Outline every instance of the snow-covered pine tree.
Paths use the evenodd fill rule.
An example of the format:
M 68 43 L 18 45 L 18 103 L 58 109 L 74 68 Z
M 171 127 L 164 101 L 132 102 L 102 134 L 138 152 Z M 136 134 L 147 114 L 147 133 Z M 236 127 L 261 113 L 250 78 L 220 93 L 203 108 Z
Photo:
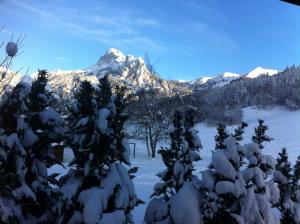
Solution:
M 300 156 L 298 156 L 298 157 L 293 168 L 292 186 L 292 191 L 294 192 L 298 190 L 300 190 L 299 179 L 300 181 Z
M 226 148 L 225 144 L 224 143 L 225 139 L 229 136 L 227 132 L 226 127 L 224 124 L 220 123 L 218 123 L 217 128 L 217 135 L 215 136 L 216 146 L 215 144 L 215 149 L 222 149 Z
M 255 135 L 252 136 L 252 141 L 258 144 L 259 148 L 262 149 L 265 147 L 261 144 L 266 141 L 268 142 L 274 139 L 272 138 L 271 138 L 264 133 L 268 130 L 268 129 L 267 125 L 264 124 L 264 120 L 259 119 L 258 121 L 259 125 L 255 128 Z
M 58 113 L 51 107 L 51 103 L 53 100 L 51 93 L 46 90 L 47 80 L 47 72 L 44 70 L 40 70 L 36 79 L 32 84 L 30 92 L 25 99 L 25 103 L 27 108 L 23 115 L 18 118 L 18 129 L 19 137 L 25 150 L 27 153 L 26 162 L 27 170 L 25 178 L 26 182 L 31 189 L 34 195 L 34 200 L 27 200 L 24 205 L 23 212 L 30 222 L 31 223 L 54 223 L 59 211 L 58 204 L 59 206 L 60 195 L 57 189 L 53 189 L 53 185 L 57 183 L 55 179 L 56 174 L 49 176 L 47 170 L 51 166 L 58 163 L 55 157 L 53 145 L 58 144 L 62 141 L 64 130 L 64 122 L 59 113 Z
M 24 220 L 22 211 L 23 207 L 23 203 L 27 198 L 32 200 L 36 197 L 34 194 L 26 183 L 25 175 L 27 171 L 26 164 L 26 152 L 18 136 L 18 118 L 26 108 L 23 100 L 30 90 L 29 86 L 24 83 L 19 83 L 14 88 L 0 108 L 0 190 L 0 223 L 5 224 L 9 224 L 20 223 Z
M 123 128 L 121 121 L 116 129 L 115 121 L 122 118 L 123 109 L 120 102 L 116 109 L 114 98 L 111 94 L 107 77 L 104 77 L 100 82 L 99 89 L 97 94 L 93 94 L 94 90 L 90 83 L 86 81 L 81 83 L 78 94 L 76 96 L 76 106 L 72 107 L 77 111 L 77 122 L 72 122 L 74 125 L 70 134 L 71 143 L 76 159 L 71 163 L 74 165 L 70 170 L 67 175 L 59 179 L 62 185 L 61 190 L 63 193 L 66 201 L 64 207 L 59 223 L 83 223 L 87 224 L 104 223 L 133 223 L 131 212 L 138 202 L 133 183 L 126 168 L 122 163 L 126 159 L 126 163 L 129 163 L 129 146 Z M 118 150 L 122 151 L 122 157 L 116 157 Z M 89 110 L 84 110 L 82 107 L 89 104 Z M 121 100 L 121 94 L 117 100 Z
M 194 128 L 195 122 L 195 111 L 194 109 L 190 109 L 186 111 L 185 120 L 185 136 L 187 143 L 188 141 L 189 148 L 193 149 L 192 150 L 192 152 L 198 152 L 202 147 L 201 141 L 197 133 L 199 132 Z M 199 153 L 196 153 L 195 156 L 198 157 L 199 157 Z M 201 158 L 194 160 L 196 161 L 200 159 Z
M 192 112 L 188 112 L 185 119 L 181 111 L 177 110 L 174 115 L 173 124 L 173 129 L 170 134 L 171 140 L 170 148 L 166 148 L 159 151 L 162 156 L 163 161 L 167 168 L 166 170 L 158 174 L 162 181 L 154 186 L 154 193 L 151 195 L 152 199 L 148 204 L 145 214 L 144 220 L 146 224 L 155 223 L 175 223 L 173 224 L 186 223 L 195 224 L 202 223 L 201 213 L 199 209 L 200 205 L 200 194 L 197 189 L 199 188 L 199 181 L 197 177 L 192 174 L 193 168 L 193 161 L 201 159 L 197 152 L 201 146 L 201 143 L 196 131 L 192 127 L 194 118 Z
M 202 172 L 202 179 L 201 190 L 204 194 L 203 215 L 205 223 L 233 223 L 231 224 L 242 223 L 243 220 L 241 216 L 240 204 L 241 198 L 246 194 L 245 184 L 242 176 L 240 172 L 240 167 L 243 162 L 245 150 L 243 146 L 239 145 L 235 138 L 232 135 L 223 140 L 221 148 L 217 148 L 212 155 L 212 161 L 208 169 Z M 216 138 L 217 145 L 220 145 L 220 138 Z M 222 129 L 222 133 L 224 133 L 223 128 Z
M 278 185 L 280 192 L 280 198 L 278 207 L 282 214 L 284 213 L 286 209 L 285 205 L 292 195 L 292 170 L 291 165 L 288 159 L 288 156 L 286 148 L 282 148 L 282 151 L 278 153 L 279 157 L 277 158 L 276 169 L 273 174 L 273 179 Z
M 236 141 L 240 142 L 241 141 L 243 140 L 244 129 L 248 126 L 248 124 L 244 122 L 243 122 L 234 130 L 234 134 L 231 136 L 235 137 Z
M 285 224 L 288 223 L 294 224 L 295 223 L 300 223 L 300 187 L 299 183 L 300 177 L 300 156 L 298 156 L 298 157 L 293 168 L 293 174 L 291 180 L 291 195 L 290 199 L 285 205 L 285 209 L 282 215 L 281 223 Z
M 279 190 L 276 184 L 269 180 L 268 178 L 272 173 L 275 168 L 276 160 L 271 156 L 262 154 L 262 149 L 264 148 L 259 148 L 259 144 L 260 144 L 266 139 L 271 139 L 265 136 L 266 127 L 261 120 L 259 123 L 259 127 L 255 128 L 257 134 L 253 141 L 257 141 L 257 143 L 250 143 L 246 145 L 246 151 L 245 156 L 248 160 L 248 164 L 246 169 L 242 171 L 243 177 L 246 183 L 247 192 L 245 196 L 241 201 L 241 215 L 247 224 L 251 224 L 262 223 L 268 224 L 279 223 L 275 216 L 272 210 L 272 206 L 278 205 L 280 195 L 279 194 Z
M 59 193 L 51 184 L 55 184 L 55 175 L 49 176 L 47 172 L 47 168 L 56 163 L 51 146 L 53 143 L 57 143 L 63 131 L 63 121 L 58 114 L 50 106 L 49 96 L 45 90 L 47 80 L 46 75 L 46 71 L 39 71 L 38 76 L 30 88 L 21 83 L 17 85 L 12 94 L 3 105 L 6 108 L 2 110 L 1 119 L 9 119 L 1 124 L 3 131 L 1 138 L 1 145 L 3 148 L 3 157 L 8 159 L 5 164 L 10 166 L 7 171 L 8 179 L 2 182 L 3 189 L 10 190 L 9 198 L 5 198 L 4 205 L 0 207 L 11 206 L 1 218 L 5 224 L 11 222 L 10 218 L 6 218 L 12 216 L 16 223 L 54 223 L 59 209 L 58 207 Z M 8 124 L 7 121 L 15 118 L 15 122 Z M 10 173 L 15 171 L 15 176 Z M 4 167 L 3 171 L 8 168 Z
M 278 207 L 281 213 L 280 223 L 285 224 L 289 224 L 287 223 L 293 224 L 300 223 L 300 189 L 299 185 L 300 173 L 300 158 L 299 156 L 292 170 L 289 160 L 288 162 L 288 156 L 287 152 L 284 147 L 281 152 L 278 159 L 277 158 L 276 170 L 273 175 L 273 180 L 277 183 L 280 190 L 280 198 Z

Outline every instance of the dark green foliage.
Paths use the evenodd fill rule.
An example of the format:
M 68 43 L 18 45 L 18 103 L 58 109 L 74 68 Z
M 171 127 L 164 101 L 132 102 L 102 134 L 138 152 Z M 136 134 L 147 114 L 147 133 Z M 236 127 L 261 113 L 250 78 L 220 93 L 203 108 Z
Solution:
M 77 101 L 78 105 L 78 117 L 92 116 L 94 114 L 94 110 L 93 99 L 94 89 L 90 82 L 86 81 L 83 81 L 80 85 L 78 94 L 75 97 Z
M 299 155 L 294 166 L 294 172 L 293 179 L 293 183 L 295 186 L 299 186 L 300 174 L 300 157 Z M 299 188 L 300 187 L 296 188 L 299 189 Z
M 294 221 L 294 216 L 291 211 L 291 210 L 287 208 L 287 209 L 284 210 L 281 215 L 280 222 L 282 224 L 296 224 L 295 219 Z
M 194 138 L 196 133 L 193 132 L 195 132 L 193 129 L 193 128 L 195 124 L 195 110 L 191 109 L 192 110 L 188 110 L 185 115 L 185 137 L 189 145 L 189 148 L 196 149 L 198 152 L 200 148 L 201 150 L 202 148 L 202 146 L 200 142 L 201 141 L 197 142 L 196 143 Z
M 212 219 L 204 219 L 204 223 L 207 224 L 238 224 L 237 220 L 232 217 L 231 214 L 224 209 L 219 209 L 215 214 Z
M 245 130 L 244 130 L 248 125 L 247 123 L 243 122 L 234 130 L 233 138 L 234 136 L 235 138 L 238 142 L 243 140 L 243 135 Z
M 116 139 L 116 144 L 115 142 L 116 148 L 116 152 L 113 159 L 115 161 L 119 161 L 123 162 L 128 165 L 129 165 L 129 158 L 126 158 L 126 153 L 125 153 L 127 149 L 124 148 L 124 144 L 123 140 L 127 137 L 127 135 L 123 127 L 129 116 L 128 115 L 125 111 L 128 104 L 127 100 L 125 97 L 126 88 L 124 86 L 120 87 L 121 86 L 116 86 L 115 99 L 114 101 L 116 112 L 112 126 L 114 138 Z
M 252 141 L 258 144 L 259 148 L 262 149 L 265 147 L 261 144 L 266 141 L 268 142 L 274 139 L 268 137 L 265 133 L 268 129 L 267 125 L 265 125 L 263 120 L 259 119 L 258 122 L 259 123 L 257 127 L 255 129 L 255 135 L 252 136 Z
M 228 133 L 226 131 L 226 126 L 224 124 L 220 123 L 217 126 L 217 130 L 218 134 L 215 136 L 216 146 L 215 144 L 215 149 L 222 149 L 226 148 L 225 143 L 224 145 L 224 140 L 228 137 L 229 137 Z
M 99 83 L 98 90 L 96 94 L 96 100 L 99 108 L 106 106 L 111 100 L 112 96 L 111 86 L 108 77 L 108 75 L 105 75 L 103 78 L 99 79 Z
M 282 151 L 278 153 L 279 155 L 279 157 L 277 159 L 276 170 L 280 172 L 286 179 L 286 181 L 278 181 L 278 186 L 280 191 L 280 195 L 279 208 L 281 211 L 281 212 L 285 212 L 286 210 L 284 206 L 284 203 L 291 197 L 292 193 L 292 188 L 291 184 L 292 178 L 292 170 L 291 165 L 288 159 L 288 155 L 286 149 L 287 148 L 282 148 Z
M 46 70 L 40 70 L 38 73 L 38 75 L 36 81 L 33 82 L 31 87 L 31 91 L 27 99 L 27 105 L 28 109 L 32 112 L 38 112 L 45 108 L 45 106 L 49 106 L 50 100 L 49 102 L 49 97 L 50 93 L 47 92 L 45 88 L 47 84 L 47 75 L 48 75 Z
M 3 103 L 0 108 L 0 127 L 4 129 L 9 133 L 13 132 L 15 130 L 17 123 L 17 119 L 20 115 L 26 108 L 24 108 L 23 103 L 23 98 L 27 88 L 26 84 L 22 83 L 18 83 L 20 84 L 17 84 L 9 95 L 7 99 Z
M 129 157 L 129 149 L 125 131 L 123 127 L 127 119 L 127 114 L 124 112 L 127 104 L 125 97 L 125 88 L 116 86 L 115 96 L 112 95 L 109 81 L 107 75 L 105 77 L 99 80 L 100 84 L 98 90 L 93 94 L 94 90 L 92 86 L 89 82 L 85 81 L 81 83 L 78 94 L 75 97 L 75 101 L 74 112 L 79 111 L 79 116 L 72 116 L 69 138 L 69 143 L 74 151 L 75 159 L 71 164 L 75 165 L 67 175 L 60 180 L 61 185 L 65 186 L 73 183 L 74 179 L 80 183 L 72 197 L 73 205 L 64 204 L 65 210 L 60 218 L 60 223 L 68 223 L 74 214 L 84 212 L 84 206 L 78 197 L 84 190 L 89 191 L 95 189 L 110 188 L 110 183 L 114 185 L 112 194 L 103 190 L 103 195 L 109 195 L 106 202 L 106 207 L 101 211 L 94 211 L 94 215 L 99 215 L 102 219 L 102 213 L 110 213 L 120 209 L 117 200 L 122 200 L 125 198 L 120 198 L 120 192 L 127 191 L 129 203 L 123 209 L 126 216 L 126 223 L 132 223 L 132 219 L 130 213 L 134 206 L 142 202 L 123 185 L 127 181 L 126 176 L 122 177 L 125 168 L 121 163 L 130 164 Z M 137 167 L 126 172 L 128 179 L 134 178 L 134 174 L 137 170 Z M 120 183 L 116 183 L 110 179 L 114 175 L 116 181 L 120 181 Z M 102 185 L 107 177 L 106 187 Z M 89 110 L 84 110 L 86 106 Z M 98 199 L 102 201 L 107 199 Z
M 55 120 L 50 119 L 50 120 L 46 122 L 41 120 L 41 114 L 48 110 L 52 100 L 51 94 L 46 90 L 47 80 L 47 72 L 44 70 L 39 71 L 37 79 L 32 84 L 31 91 L 26 98 L 25 101 L 28 110 L 24 113 L 25 117 L 25 121 L 29 126 L 31 128 L 32 134 L 38 137 L 38 141 L 33 144 L 27 145 L 24 146 L 28 156 L 26 159 L 26 165 L 28 168 L 25 178 L 27 184 L 33 188 L 39 182 L 43 189 L 38 188 L 34 190 L 36 197 L 36 201 L 27 201 L 26 205 L 26 209 L 29 214 L 39 217 L 47 213 L 47 215 L 54 216 L 50 219 L 55 220 L 55 213 L 47 211 L 55 208 L 60 196 L 58 192 L 52 188 L 49 183 L 56 184 L 56 180 L 48 176 L 44 176 L 43 172 L 45 172 L 48 167 L 58 163 L 54 155 L 52 144 L 57 144 L 63 140 L 63 122 L 59 115 L 53 110 L 56 116 Z M 22 132 L 19 134 L 21 138 L 26 138 L 26 134 Z M 46 168 L 44 168 L 44 164 Z

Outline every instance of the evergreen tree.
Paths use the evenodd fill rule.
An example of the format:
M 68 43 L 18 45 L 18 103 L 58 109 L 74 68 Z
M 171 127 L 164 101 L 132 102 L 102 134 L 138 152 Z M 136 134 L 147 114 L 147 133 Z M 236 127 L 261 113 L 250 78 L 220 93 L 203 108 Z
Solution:
M 70 133 L 70 144 L 74 151 L 75 159 L 72 163 L 74 167 L 70 169 L 67 175 L 60 179 L 62 193 L 64 194 L 65 202 L 59 223 L 133 223 L 131 212 L 139 201 L 135 193 L 133 183 L 131 179 L 131 173 L 137 169 L 132 169 L 128 171 L 122 162 L 129 164 L 129 147 L 123 127 L 125 120 L 124 108 L 122 91 L 117 90 L 116 100 L 110 93 L 109 83 L 104 81 L 106 77 L 100 81 L 99 91 L 94 95 L 94 90 L 90 83 L 85 81 L 81 83 L 78 94 L 75 96 L 76 100 L 74 108 L 74 114 L 78 113 L 78 117 L 74 117 L 73 126 Z M 85 105 L 89 105 L 91 109 L 87 110 L 81 109 Z
M 266 141 L 268 142 L 274 139 L 271 138 L 269 137 L 264 133 L 266 132 L 268 128 L 267 125 L 265 125 L 263 120 L 259 119 L 258 121 L 259 125 L 255 128 L 255 135 L 252 136 L 252 141 L 258 144 L 259 148 L 262 149 L 265 147 L 261 144 Z
M 115 162 L 116 161 L 121 161 L 128 165 L 130 164 L 130 158 L 128 158 L 129 152 L 128 154 L 129 147 L 128 149 L 127 135 L 123 127 L 127 120 L 129 116 L 126 112 L 125 110 L 128 104 L 127 100 L 125 97 L 126 88 L 124 86 L 120 87 L 121 86 L 116 86 L 115 99 L 114 101 L 116 113 L 113 124 L 112 128 L 113 130 L 115 141 L 116 153 L 114 157 Z
M 98 106 L 101 107 L 102 107 L 106 105 L 111 102 L 112 97 L 112 93 L 110 83 L 108 77 L 108 75 L 103 76 L 105 77 L 99 79 L 99 81 L 98 90 L 96 94 L 97 102 Z
M 234 131 L 233 137 L 235 137 L 235 138 L 238 142 L 243 140 L 244 129 L 248 126 L 248 124 L 244 122 L 242 122 Z
M 60 140 L 63 130 L 63 121 L 58 113 L 49 106 L 51 101 L 50 96 L 45 89 L 47 81 L 46 75 L 46 71 L 39 71 L 38 77 L 29 89 L 22 83 L 18 84 L 10 98 L 8 98 L 5 111 L 3 109 L 3 117 L 15 117 L 17 121 L 6 126 L 6 122 L 2 123 L 4 129 L 1 138 L 1 145 L 4 151 L 3 152 L 7 160 L 3 160 L 4 164 L 11 167 L 3 167 L 2 171 L 7 173 L 9 183 L 6 181 L 1 182 L 3 189 L 11 191 L 9 197 L 4 200 L 5 204 L 0 207 L 5 209 L 6 206 L 11 206 L 10 210 L 4 211 L 2 221 L 5 223 L 10 223 L 12 218 L 14 223 L 54 223 L 59 210 L 59 202 L 60 196 L 57 190 L 53 188 L 53 184 L 56 184 L 55 175 L 48 176 L 47 168 L 57 163 L 54 156 L 53 151 L 52 144 L 57 144 Z M 6 114 L 8 111 L 13 114 L 10 115 Z M 13 176 L 11 172 L 16 172 Z
M 208 169 L 202 172 L 202 190 L 205 194 L 203 206 L 203 214 L 205 223 L 230 223 L 234 224 L 239 222 L 242 218 L 240 215 L 241 212 L 240 207 L 241 198 L 246 194 L 245 184 L 242 176 L 240 172 L 240 168 L 244 158 L 244 147 L 238 144 L 234 137 L 230 136 L 223 141 L 224 147 L 216 149 L 212 156 L 212 161 Z
M 56 174 L 49 176 L 47 170 L 48 167 L 59 163 L 55 158 L 53 145 L 59 144 L 62 140 L 64 129 L 64 122 L 60 115 L 50 106 L 53 101 L 51 94 L 46 90 L 47 80 L 47 72 L 44 70 L 39 71 L 37 79 L 32 83 L 31 90 L 27 97 L 24 99 L 28 110 L 24 114 L 24 121 L 22 116 L 20 119 L 19 134 L 23 145 L 27 153 L 26 166 L 28 167 L 25 179 L 27 183 L 31 188 L 35 195 L 35 201 L 26 201 L 26 209 L 23 209 L 28 216 L 33 216 L 37 223 L 53 223 L 59 211 L 58 207 L 60 198 L 59 192 L 51 186 L 57 183 L 54 177 Z
M 173 122 L 173 129 L 170 134 L 171 140 L 170 148 L 166 148 L 159 151 L 167 168 L 166 170 L 158 174 L 162 181 L 154 186 L 154 192 L 151 196 L 152 198 L 147 207 L 144 219 L 146 223 L 160 223 L 164 222 L 168 223 L 172 223 L 179 218 L 184 223 L 202 223 L 201 212 L 197 209 L 200 204 L 199 200 L 200 194 L 197 189 L 199 182 L 198 178 L 192 174 L 193 168 L 193 161 L 198 161 L 200 157 L 197 152 L 201 146 L 201 143 L 196 131 L 193 129 L 194 121 L 193 112 L 191 111 L 187 112 L 184 118 L 182 111 L 177 110 L 174 115 Z M 195 211 L 192 218 L 189 214 L 192 211 Z M 176 217 L 180 215 L 182 217 Z
M 251 143 L 246 145 L 245 156 L 248 161 L 248 165 L 246 169 L 242 171 L 243 177 L 246 184 L 247 192 L 245 196 L 241 201 L 241 215 L 249 224 L 262 223 L 277 223 L 277 221 L 272 210 L 272 206 L 276 206 L 279 202 L 280 195 L 279 194 L 279 190 L 276 184 L 268 180 L 270 176 L 275 168 L 276 163 L 273 157 L 266 155 L 262 154 L 263 147 L 259 148 L 259 144 L 260 144 L 266 139 L 270 139 L 266 137 L 265 132 L 267 129 L 265 125 L 263 125 L 263 121 L 259 121 L 260 126 L 254 129 L 257 135 L 253 137 L 253 141 L 257 141 L 257 143 Z
M 285 213 L 288 213 L 288 211 L 285 211 L 286 209 L 284 205 L 291 197 L 292 193 L 292 170 L 291 165 L 288 159 L 288 155 L 285 147 L 281 149 L 283 150 L 279 153 L 279 157 L 277 159 L 276 170 L 273 175 L 274 177 L 274 181 L 278 183 L 278 185 L 280 192 L 279 208 L 283 215 Z
M 224 143 L 225 139 L 229 136 L 227 132 L 226 127 L 224 124 L 220 123 L 218 123 L 217 128 L 217 133 L 218 133 L 215 137 L 216 144 L 215 149 L 222 149 L 226 148 L 225 144 Z
M 300 156 L 298 156 L 298 157 L 293 168 L 292 186 L 292 192 L 296 192 L 300 190 L 299 179 L 300 181 Z
M 25 83 L 18 83 L 0 108 L 0 190 L 0 223 L 5 224 L 11 224 L 20 223 L 24 218 L 22 211 L 23 208 L 22 203 L 26 200 L 34 199 L 35 196 L 27 184 L 25 178 L 27 170 L 26 165 L 26 159 L 27 153 L 22 145 L 17 133 L 17 120 L 25 108 L 23 100 L 28 93 L 30 89 Z

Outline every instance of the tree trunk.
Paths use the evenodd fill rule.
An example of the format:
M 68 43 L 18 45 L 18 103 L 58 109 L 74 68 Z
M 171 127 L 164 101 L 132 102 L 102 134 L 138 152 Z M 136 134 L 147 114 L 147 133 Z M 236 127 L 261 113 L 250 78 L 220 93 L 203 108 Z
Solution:
M 155 148 L 154 140 L 153 139 L 151 127 L 149 127 L 149 134 L 150 140 L 150 144 L 149 144 L 151 148 L 150 147 L 151 151 L 151 157 L 154 158 L 155 158 L 156 153 L 154 152 L 156 151 Z
M 145 135 L 146 139 L 146 145 L 149 158 L 151 155 L 151 150 L 152 152 L 151 148 L 150 139 L 148 127 L 144 128 L 146 129 L 146 137 Z

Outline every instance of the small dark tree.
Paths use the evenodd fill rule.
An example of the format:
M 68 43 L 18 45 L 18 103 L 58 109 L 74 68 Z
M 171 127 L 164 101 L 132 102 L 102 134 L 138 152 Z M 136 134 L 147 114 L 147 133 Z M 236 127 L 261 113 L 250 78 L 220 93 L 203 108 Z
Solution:
M 267 125 L 265 125 L 263 120 L 259 119 L 258 121 L 259 125 L 255 128 L 255 135 L 252 136 L 252 141 L 258 144 L 259 148 L 261 149 L 265 148 L 264 147 L 262 143 L 266 141 L 268 142 L 274 139 L 268 137 L 265 133 L 268 129 Z
M 103 76 L 105 77 L 99 79 L 98 91 L 96 93 L 96 100 L 99 107 L 101 107 L 105 106 L 109 103 L 111 102 L 112 94 L 110 83 L 108 77 L 108 75 Z
M 244 130 L 248 125 L 247 123 L 243 122 L 234 130 L 233 138 L 234 136 L 235 138 L 238 142 L 243 140 L 243 135 L 245 130 Z
M 224 145 L 224 141 L 228 136 L 229 138 L 229 136 L 226 130 L 226 126 L 224 124 L 220 123 L 218 123 L 217 128 L 217 133 L 218 133 L 215 137 L 216 144 L 215 149 L 222 149 L 226 148 L 225 143 Z
M 274 174 L 274 179 L 278 184 L 278 185 L 280 192 L 279 208 L 282 213 L 287 212 L 284 205 L 290 198 L 292 193 L 291 185 L 292 177 L 292 170 L 291 165 L 288 159 L 288 155 L 285 147 L 281 149 L 283 150 L 279 153 L 279 157 L 277 159 L 276 170 Z
M 300 178 L 300 156 L 298 156 L 298 157 L 295 164 L 293 168 L 292 186 L 292 192 L 295 192 L 300 190 L 299 182 Z

